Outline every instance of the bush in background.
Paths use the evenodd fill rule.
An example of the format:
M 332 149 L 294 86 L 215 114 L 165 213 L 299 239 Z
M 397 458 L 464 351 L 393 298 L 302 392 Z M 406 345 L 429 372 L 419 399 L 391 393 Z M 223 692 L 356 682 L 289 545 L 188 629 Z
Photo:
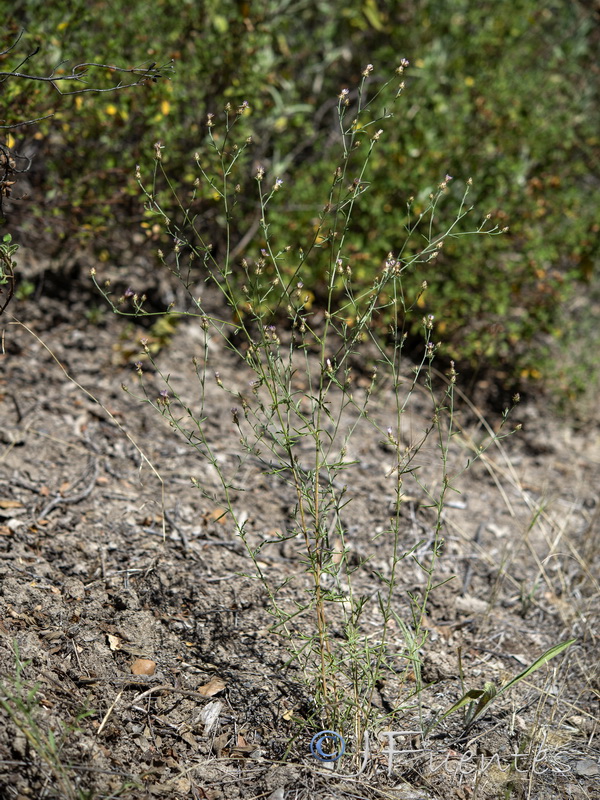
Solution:
M 600 200 L 598 70 L 595 58 L 600 32 L 597 15 L 584 2 L 562 3 L 521 0 L 510 4 L 485 1 L 476 6 L 464 0 L 388 3 L 377 0 L 251 3 L 231 0 L 176 3 L 166 0 L 122 5 L 101 0 L 45 6 L 31 0 L 16 2 L 6 31 L 26 27 L 28 42 L 41 44 L 48 67 L 64 59 L 131 60 L 131 65 L 174 58 L 177 73 L 170 83 L 89 102 L 86 97 L 64 98 L 60 104 L 41 86 L 33 92 L 17 86 L 9 97 L 8 114 L 57 113 L 36 129 L 39 177 L 45 200 L 39 212 L 50 229 L 66 237 L 92 237 L 100 259 L 117 258 L 115 229 L 125 224 L 129 234 L 141 225 L 150 240 L 152 227 L 140 213 L 134 166 L 151 162 L 158 138 L 167 146 L 170 173 L 194 183 L 193 154 L 205 136 L 207 113 L 219 113 L 225 96 L 236 109 L 243 100 L 251 100 L 256 159 L 273 173 L 294 184 L 302 207 L 280 207 L 271 222 L 273 236 L 284 233 L 289 245 L 296 248 L 318 226 L 322 208 L 318 192 L 338 137 L 334 97 L 345 87 L 355 86 L 367 60 L 374 64 L 374 77 L 405 56 L 413 63 L 406 76 L 408 104 L 382 142 L 372 164 L 374 189 L 349 242 L 354 271 L 369 287 L 375 270 L 404 240 L 408 204 L 417 215 L 446 174 L 473 181 L 472 201 L 511 231 L 491 248 L 452 238 L 426 275 L 406 275 L 407 291 L 427 280 L 429 288 L 421 300 L 424 312 L 435 314 L 447 355 L 475 374 L 492 369 L 496 382 L 535 381 L 549 371 L 549 343 L 565 335 L 560 311 L 573 295 L 592 282 L 598 261 L 598 205 Z M 240 229 L 251 231 L 234 249 L 236 257 L 257 253 L 263 244 L 252 187 L 253 164 L 247 164 L 247 181 L 240 184 L 237 207 Z M 194 210 L 216 248 L 222 245 L 225 226 L 215 197 L 199 192 Z M 316 259 L 310 287 L 318 300 L 324 274 Z M 30 129 L 21 131 L 21 140 L 33 135 Z

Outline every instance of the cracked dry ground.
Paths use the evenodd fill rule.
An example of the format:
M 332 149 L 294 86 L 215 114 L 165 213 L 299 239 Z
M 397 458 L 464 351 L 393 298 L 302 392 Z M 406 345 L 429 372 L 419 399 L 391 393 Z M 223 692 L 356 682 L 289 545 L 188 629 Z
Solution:
M 317 728 L 310 717 L 311 696 L 272 626 L 266 596 L 250 573 L 250 563 L 219 503 L 216 477 L 156 413 L 121 390 L 122 383 L 135 386 L 134 354 L 141 333 L 112 316 L 92 325 L 75 297 L 63 302 L 41 299 L 38 304 L 15 302 L 10 310 L 45 342 L 4 315 L 0 381 L 0 669 L 3 702 L 0 735 L 0 797 L 5 798 L 93 797 L 299 800 L 306 798 L 596 798 L 600 796 L 598 753 L 598 608 L 600 429 L 596 423 L 574 432 L 531 402 L 516 410 L 524 431 L 493 448 L 464 475 L 445 515 L 445 546 L 438 579 L 455 578 L 433 593 L 426 622 L 429 636 L 423 651 L 423 707 L 426 717 L 445 709 L 461 695 L 461 669 L 466 688 L 481 688 L 485 681 L 506 682 L 556 643 L 575 637 L 574 646 L 500 698 L 462 741 L 458 724 L 451 717 L 428 738 L 399 738 L 393 758 L 385 752 L 387 739 L 371 734 L 368 758 L 353 758 L 360 746 L 350 740 L 349 752 L 330 770 L 310 756 L 308 745 Z M 358 430 L 350 453 L 357 462 L 347 476 L 354 500 L 344 512 L 357 593 L 373 597 L 375 573 L 389 570 L 390 545 L 381 535 L 393 505 L 387 449 L 373 432 Z M 264 476 L 250 460 L 236 478 L 245 488 L 234 499 L 253 546 L 289 527 L 294 500 L 281 476 Z M 200 351 L 201 328 L 192 321 L 183 323 L 157 359 L 191 397 L 196 379 L 190 358 Z M 261 549 L 261 566 L 274 585 L 286 582 L 283 603 L 307 588 L 294 539 Z M 222 390 L 210 383 L 206 428 L 226 469 L 236 463 L 239 436 Z M 420 729 L 418 703 L 406 699 L 415 686 L 390 675 L 378 685 L 374 701 L 383 712 L 403 702 L 402 731 Z M 416 490 L 405 503 L 404 547 L 430 540 L 432 518 Z M 465 403 L 457 412 L 463 432 L 456 442 L 455 464 L 465 463 L 468 441 L 480 442 L 486 434 L 476 411 Z M 393 602 L 408 624 L 407 591 L 418 592 L 424 578 L 413 560 L 403 561 Z M 225 386 L 244 387 L 252 377 L 220 344 L 211 352 Z M 418 436 L 429 419 L 425 395 L 418 395 L 410 413 L 410 434 Z M 390 388 L 382 385 L 373 408 L 385 431 Z M 135 675 L 131 666 L 141 658 L 155 663 L 155 673 Z M 191 485 L 193 476 L 218 497 L 209 502 Z M 424 453 L 424 468 L 435 482 L 435 452 Z M 375 603 L 362 622 L 378 635 Z M 57 359 L 102 405 L 68 380 Z M 402 650 L 402 631 L 396 626 L 390 644 Z

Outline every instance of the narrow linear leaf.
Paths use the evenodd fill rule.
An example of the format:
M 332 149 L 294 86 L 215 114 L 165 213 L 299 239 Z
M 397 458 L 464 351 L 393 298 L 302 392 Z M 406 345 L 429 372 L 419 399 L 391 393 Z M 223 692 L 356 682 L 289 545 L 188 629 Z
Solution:
M 486 709 L 491 703 L 497 695 L 498 691 L 493 683 L 486 682 L 483 693 L 476 707 L 470 716 L 469 723 L 474 722 L 479 716 L 483 714 Z
M 446 711 L 439 720 L 444 719 L 467 704 L 479 699 L 485 694 L 484 690 L 476 689 L 472 689 L 467 692 Z
M 505 691 L 530 675 L 546 663 L 551 659 L 558 655 L 572 645 L 577 640 L 574 638 L 558 644 L 550 648 L 528 667 L 499 689 L 497 694 L 499 695 Z
M 498 689 L 491 683 L 486 683 L 484 689 L 472 689 L 467 692 L 440 717 L 440 721 L 446 718 L 467 704 L 478 700 L 477 706 L 470 717 L 469 724 L 473 723 L 485 710 L 495 698 L 530 675 L 554 657 L 558 655 L 574 643 L 577 639 L 573 638 L 550 648 L 528 667 L 509 681 L 505 685 Z

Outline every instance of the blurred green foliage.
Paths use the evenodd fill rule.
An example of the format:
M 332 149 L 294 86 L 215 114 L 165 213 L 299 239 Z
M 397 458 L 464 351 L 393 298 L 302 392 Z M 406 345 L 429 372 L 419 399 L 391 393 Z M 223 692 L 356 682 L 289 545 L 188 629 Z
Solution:
M 371 185 L 349 242 L 356 275 L 363 269 L 367 286 L 389 251 L 397 253 L 402 245 L 409 197 L 417 213 L 447 173 L 454 177 L 447 202 L 449 219 L 467 178 L 473 178 L 472 198 L 478 211 L 511 230 L 494 241 L 455 238 L 429 269 L 407 277 L 409 293 L 426 280 L 429 288 L 423 299 L 423 313 L 434 313 L 447 355 L 473 369 L 492 368 L 500 380 L 536 379 L 545 371 L 548 341 L 562 337 L 560 309 L 571 295 L 592 281 L 599 260 L 600 154 L 599 66 L 600 20 L 592 5 L 584 0 L 480 0 L 410 0 L 400 3 L 383 0 L 164 0 L 123 3 L 107 0 L 15 0 L 5 21 L 4 43 L 25 27 L 20 53 L 39 44 L 41 52 L 26 65 L 40 74 L 62 61 L 94 60 L 130 67 L 173 59 L 177 70 L 171 80 L 131 91 L 60 98 L 47 85 L 5 81 L 2 116 L 7 124 L 53 112 L 54 118 L 11 133 L 17 143 L 36 137 L 44 201 L 39 214 L 63 236 L 93 236 L 103 257 L 110 257 L 112 230 L 140 226 L 151 239 L 153 226 L 143 215 L 134 174 L 136 164 L 149 171 L 157 139 L 163 143 L 167 168 L 185 203 L 199 174 L 192 154 L 198 150 L 205 159 L 206 115 L 248 101 L 252 110 L 242 121 L 254 138 L 252 154 L 242 165 L 237 207 L 242 255 L 261 247 L 253 173 L 259 163 L 286 185 L 271 212 L 271 235 L 294 247 L 305 246 L 316 226 L 336 164 L 330 155 L 337 136 L 336 103 L 340 89 L 356 87 L 366 63 L 374 64 L 373 85 L 388 78 L 403 57 L 410 60 L 405 93 L 372 161 Z M 222 219 L 209 186 L 197 193 L 195 210 L 218 249 Z M 314 290 L 318 297 L 321 265 L 314 261 Z M 1 70 L 16 62 L 12 53 L 2 59 Z M 254 226 L 257 236 L 244 242 L 244 233 Z

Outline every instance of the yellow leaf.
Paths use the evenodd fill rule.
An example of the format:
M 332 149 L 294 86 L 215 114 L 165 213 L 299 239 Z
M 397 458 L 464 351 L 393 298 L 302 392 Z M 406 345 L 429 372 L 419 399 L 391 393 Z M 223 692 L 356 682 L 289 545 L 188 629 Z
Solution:
M 58 24 L 57 29 L 58 31 L 62 31 L 66 29 L 69 25 L 69 23 L 70 22 L 66 21 Z
M 170 111 L 170 102 L 166 100 L 163 100 L 160 107 L 161 111 L 164 116 L 168 115 Z
M 313 303 L 315 299 L 315 295 L 309 290 L 302 293 L 302 307 L 306 310 L 311 310 Z
M 82 108 L 84 102 L 84 98 L 80 95 L 75 96 L 75 106 L 78 111 Z
M 107 105 L 105 110 L 107 114 L 112 116 L 116 115 L 118 111 L 117 107 L 113 104 L 108 104 L 110 105 Z
M 7 136 L 6 143 L 8 148 L 13 148 L 14 146 L 16 141 L 14 137 L 9 133 Z

